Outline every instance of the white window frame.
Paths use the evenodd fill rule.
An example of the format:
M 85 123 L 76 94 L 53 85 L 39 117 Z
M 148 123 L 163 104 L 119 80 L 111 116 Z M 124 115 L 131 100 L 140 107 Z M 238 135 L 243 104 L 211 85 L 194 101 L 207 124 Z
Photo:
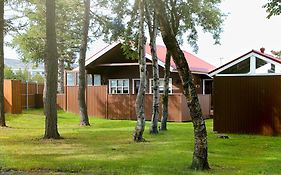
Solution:
M 130 94 L 130 86 L 129 79 L 110 79 L 108 81 L 109 87 L 108 91 L 110 91 L 107 93 L 112 94 Z M 111 81 L 114 80 L 116 80 L 117 82 L 116 90 L 118 87 L 122 87 L 122 93 L 111 93 L 111 87 L 112 89 L 111 85 Z M 128 82 L 128 93 L 123 93 L 124 86 L 125 88 L 126 86 L 121 85 L 123 86 L 118 86 L 118 81 L 118 80 L 121 81 L 127 80 Z
M 203 79 L 203 84 L 202 82 L 203 86 L 203 93 L 201 94 L 205 95 L 209 95 L 207 94 L 206 94 L 205 90 L 206 92 L 206 81 L 214 81 L 211 79 Z
M 135 91 L 135 86 L 133 85 L 135 85 L 134 81 L 139 80 L 140 82 L 140 79 L 138 78 L 134 78 L 136 79 L 132 79 L 132 94 L 136 94 L 134 93 Z
M 153 79 L 151 79 L 153 78 L 149 79 L 149 86 L 150 84 L 149 89 L 149 94 L 153 94 L 152 93 Z M 172 78 L 169 78 L 169 85 L 170 93 L 168 94 L 172 94 L 173 92 L 172 84 L 173 86 L 172 82 Z M 160 87 L 160 81 L 164 81 L 164 78 L 159 78 L 159 89 Z M 162 94 L 164 93 L 159 93 Z

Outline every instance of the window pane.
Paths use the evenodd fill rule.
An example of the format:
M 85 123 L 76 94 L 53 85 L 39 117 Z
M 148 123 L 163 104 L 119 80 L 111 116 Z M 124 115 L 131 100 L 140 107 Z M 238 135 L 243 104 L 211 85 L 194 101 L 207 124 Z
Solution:
M 122 86 L 123 84 L 123 80 L 117 80 L 117 84 L 118 86 Z
M 137 94 L 139 89 L 140 84 L 140 80 L 134 80 L 134 94 Z
M 118 87 L 117 89 L 117 93 L 120 94 L 122 93 L 122 87 Z
M 74 84 L 74 73 L 72 72 L 67 72 L 67 85 L 69 86 L 73 86 Z
M 159 83 L 159 85 L 164 87 L 164 80 L 160 80 Z
M 110 80 L 110 84 L 113 88 L 113 86 L 117 86 L 117 80 Z
M 113 87 L 113 89 L 112 87 L 110 91 L 111 93 L 112 94 L 116 94 L 117 93 L 116 88 L 117 87 Z
M 123 80 L 123 85 L 124 87 L 128 87 L 129 85 L 129 81 L 127 80 Z
M 123 93 L 126 94 L 130 93 L 129 92 L 128 87 L 124 87 L 123 89 Z
M 92 74 L 87 74 L 87 85 L 92 85 Z
M 101 84 L 101 75 L 97 74 L 94 74 L 94 86 L 100 86 Z

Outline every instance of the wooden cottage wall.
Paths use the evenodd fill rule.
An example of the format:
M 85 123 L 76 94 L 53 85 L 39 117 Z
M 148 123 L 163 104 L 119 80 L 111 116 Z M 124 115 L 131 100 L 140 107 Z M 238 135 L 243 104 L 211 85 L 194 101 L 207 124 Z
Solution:
M 214 82 L 214 130 L 223 133 L 249 133 L 270 135 L 281 134 L 281 76 L 239 76 L 237 77 L 223 76 L 221 77 L 215 77 Z

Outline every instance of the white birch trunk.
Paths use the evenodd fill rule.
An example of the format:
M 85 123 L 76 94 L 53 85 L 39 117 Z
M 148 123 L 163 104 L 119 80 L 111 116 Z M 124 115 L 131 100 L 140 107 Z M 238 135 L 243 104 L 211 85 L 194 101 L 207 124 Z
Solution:
M 134 133 L 134 141 L 139 142 L 144 141 L 143 134 L 145 127 L 145 122 L 144 105 L 144 101 L 146 85 L 146 68 L 145 49 L 145 43 L 146 41 L 144 33 L 144 4 L 143 0 L 139 0 L 139 15 L 140 20 L 139 31 L 139 42 L 138 46 L 139 62 L 140 80 L 140 84 L 138 93 L 135 105 L 136 113 L 137 117 L 137 121 Z

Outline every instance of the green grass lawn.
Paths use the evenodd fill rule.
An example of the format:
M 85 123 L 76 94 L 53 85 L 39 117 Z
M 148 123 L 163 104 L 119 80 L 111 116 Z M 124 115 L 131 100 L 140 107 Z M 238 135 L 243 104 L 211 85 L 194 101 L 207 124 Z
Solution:
M 146 130 L 144 136 L 148 142 L 142 143 L 133 143 L 132 136 L 136 121 L 127 121 L 109 120 L 90 118 L 92 127 L 79 127 L 79 117 L 76 115 L 59 111 L 59 132 L 64 139 L 58 140 L 43 140 L 44 128 L 44 117 L 41 110 L 29 110 L 20 115 L 13 115 L 7 114 L 7 124 L 9 127 L 0 129 L 0 166 L 3 172 L 11 169 L 28 172 L 34 172 L 44 170 L 54 172 L 106 174 L 152 174 L 150 175 L 159 174 L 163 175 L 176 174 L 281 174 L 281 137 L 277 137 L 246 135 L 236 135 L 230 134 L 230 139 L 220 139 L 212 131 L 212 120 L 207 120 L 209 151 L 209 162 L 212 170 L 202 172 L 196 172 L 189 169 L 191 162 L 193 150 L 193 130 L 192 123 L 168 123 L 168 131 L 155 136 L 148 135 L 149 122 L 146 123 Z

